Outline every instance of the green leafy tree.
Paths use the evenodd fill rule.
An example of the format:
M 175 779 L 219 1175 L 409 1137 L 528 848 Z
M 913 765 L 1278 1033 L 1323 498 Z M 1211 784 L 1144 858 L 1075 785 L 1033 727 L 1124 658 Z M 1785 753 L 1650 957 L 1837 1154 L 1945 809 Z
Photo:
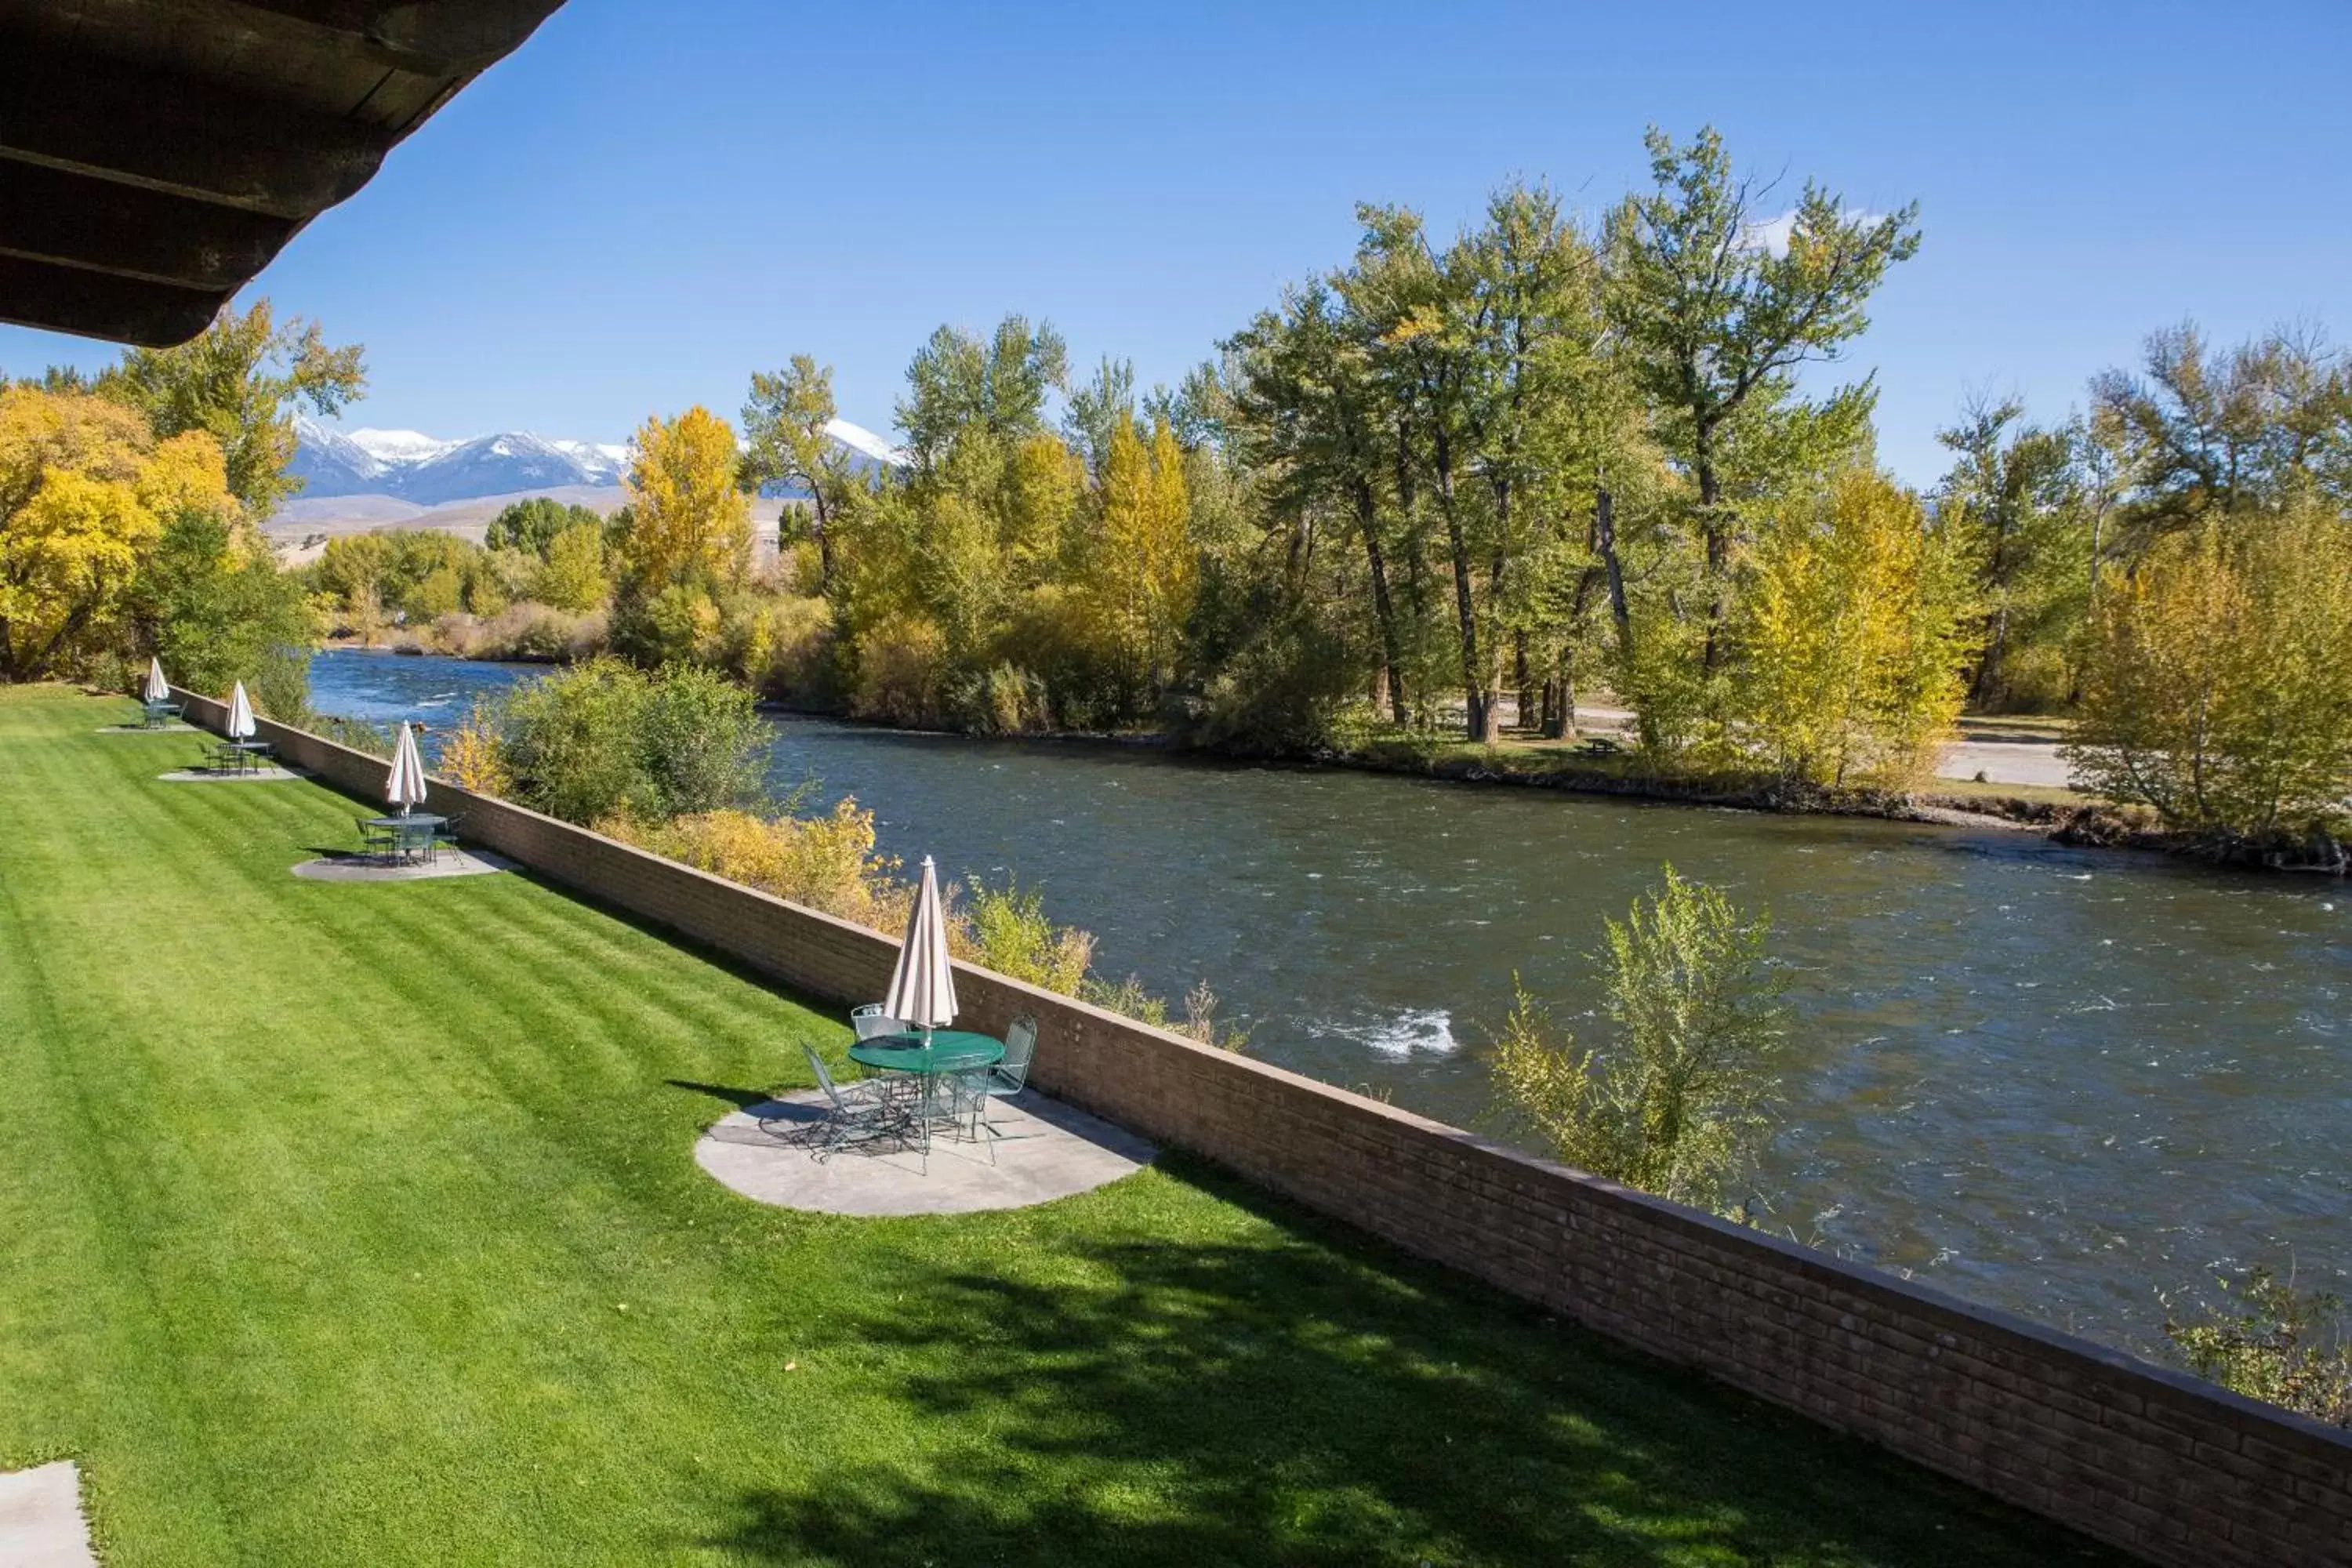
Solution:
M 310 596 L 299 575 L 280 570 L 267 550 L 241 549 L 228 520 L 216 512 L 189 509 L 169 519 L 137 590 L 145 637 L 174 682 L 202 692 L 223 692 L 243 680 L 257 693 L 268 691 L 270 716 L 294 720 L 308 710 L 308 662 L 317 645 L 320 628 Z
M 256 519 L 266 518 L 302 483 L 285 472 L 296 448 L 293 412 L 300 405 L 330 417 L 365 392 L 365 374 L 361 345 L 329 346 L 318 323 L 295 317 L 278 324 L 266 298 L 240 315 L 226 308 L 207 331 L 188 343 L 167 349 L 131 348 L 97 383 L 98 393 L 139 410 L 160 440 L 190 431 L 203 431 L 218 442 L 226 460 L 229 489 Z
M 555 539 L 568 529 L 584 525 L 602 531 L 604 521 L 601 515 L 586 507 L 561 502 L 551 497 L 529 497 L 504 507 L 487 527 L 485 543 L 490 550 L 511 549 L 546 559 Z
M 1969 682 L 1969 701 L 1980 710 L 2061 702 L 2073 687 L 2072 663 L 2089 598 L 2093 499 L 2082 460 L 2084 435 L 2074 425 L 2049 427 L 2025 421 L 2022 403 L 2012 399 L 1972 401 L 1958 424 L 1937 434 L 1956 458 L 1938 489 L 1939 507 L 1965 516 L 1970 531 L 1971 569 L 1986 616 L 1986 639 Z
M 1746 916 L 1715 888 L 1682 879 L 1669 865 L 1656 891 L 1635 900 L 1624 922 L 1607 921 L 1607 1010 L 1618 1037 L 1608 1052 L 1581 1047 L 1520 989 L 1490 1062 L 1498 1089 L 1569 1164 L 1675 1201 L 1721 1212 L 1736 1180 L 1749 1166 L 1769 1133 L 1779 1085 L 1776 1065 L 1785 1037 L 1784 983 L 1766 964 L 1769 915 Z
M 586 521 L 575 523 L 556 533 L 547 544 L 542 563 L 532 583 L 531 596 L 553 607 L 577 614 L 595 609 L 604 602 L 611 591 L 602 520 L 592 518 Z
M 1797 402 L 1794 372 L 1808 360 L 1832 360 L 1868 325 L 1864 307 L 1892 265 L 1916 254 L 1916 205 L 1885 216 L 1852 214 L 1839 196 L 1809 180 L 1782 226 L 1761 209 L 1769 191 L 1735 175 L 1723 139 L 1710 127 L 1683 148 L 1654 128 L 1647 135 L 1654 189 L 1626 198 L 1607 223 L 1612 314 L 1630 350 L 1628 364 L 1659 415 L 1659 435 L 1694 484 L 1707 595 L 1704 663 L 1711 671 L 1722 654 L 1737 521 L 1726 493 L 1738 467 L 1781 445 L 1788 432 L 1769 428 Z
M 1067 345 L 1049 323 L 1030 324 L 1025 316 L 1007 315 L 986 342 L 961 330 L 942 325 L 918 353 L 908 369 L 908 395 L 897 405 L 896 416 L 920 468 L 929 469 L 945 458 L 949 443 L 961 432 L 972 427 L 1003 441 L 1016 441 L 1042 429 L 1046 395 L 1067 384 Z
M 783 372 L 753 374 L 750 396 L 742 410 L 748 448 L 743 460 L 743 483 L 755 491 L 767 484 L 781 483 L 799 488 L 809 496 L 808 521 L 820 563 L 818 592 L 829 586 L 835 571 L 835 541 L 831 522 L 853 480 L 847 457 L 829 429 L 837 414 L 830 366 L 819 368 L 810 355 L 797 354 Z

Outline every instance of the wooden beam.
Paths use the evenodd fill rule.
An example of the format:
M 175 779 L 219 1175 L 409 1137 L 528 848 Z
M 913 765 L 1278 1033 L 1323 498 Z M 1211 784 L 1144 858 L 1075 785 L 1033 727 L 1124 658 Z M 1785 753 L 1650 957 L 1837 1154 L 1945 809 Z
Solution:
M 398 134 L 394 131 L 268 103 L 254 97 L 20 38 L 0 52 L 0 155 L 290 219 L 306 218 L 351 196 L 372 178 Z
M 369 48 L 373 57 L 405 70 L 429 76 L 470 77 L 495 63 L 523 43 L 562 0 L 235 0 L 243 8 L 295 20 Z
M 195 290 L 0 254 L 0 321 L 112 342 L 163 347 L 183 343 L 205 330 L 231 291 Z
M 21 258 L 55 262 L 196 289 L 235 289 L 267 266 L 299 226 L 293 220 L 220 205 L 43 166 L 0 159 L 0 212 L 9 216 L 0 226 L 0 249 Z

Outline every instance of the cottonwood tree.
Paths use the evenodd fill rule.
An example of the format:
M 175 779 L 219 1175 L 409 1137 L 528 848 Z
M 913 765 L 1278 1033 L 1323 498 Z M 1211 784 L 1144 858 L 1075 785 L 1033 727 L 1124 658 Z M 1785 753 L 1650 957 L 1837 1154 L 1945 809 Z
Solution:
M 256 520 L 266 518 L 303 483 L 286 472 L 296 447 L 293 414 L 299 405 L 329 417 L 365 393 L 363 349 L 356 344 L 331 347 L 317 322 L 293 317 L 278 324 L 266 298 L 240 315 L 226 308 L 205 332 L 188 343 L 167 349 L 130 348 L 94 384 L 98 393 L 140 411 L 160 440 L 195 429 L 211 436 L 224 453 L 230 490 Z
M 716 587 L 740 584 L 748 571 L 751 533 L 748 499 L 737 486 L 739 454 L 731 426 L 697 405 L 674 418 L 650 417 L 635 436 L 635 454 L 627 481 L 630 523 L 620 545 L 619 557 L 641 591 L 652 593 L 698 578 Z
M 908 371 L 908 395 L 895 406 L 897 424 L 907 436 L 919 468 L 927 471 L 943 458 L 952 438 L 974 428 L 1000 440 L 1013 442 L 1042 430 L 1046 395 L 1067 385 L 1066 343 L 1049 322 L 1033 326 L 1017 313 L 1005 317 L 986 342 L 959 329 L 942 324 L 917 353 Z
M 772 482 L 803 489 L 810 497 L 810 533 L 820 557 L 819 593 L 830 585 L 835 567 L 833 521 L 852 481 L 848 458 L 829 429 L 837 414 L 831 366 L 819 367 L 809 354 L 795 354 L 784 371 L 752 374 L 750 395 L 742 409 L 747 446 L 742 463 L 742 483 L 753 492 Z
M 1692 479 L 1706 595 L 1703 664 L 1712 672 L 1727 650 L 1723 637 L 1738 518 L 1727 495 L 1754 447 L 1769 454 L 1786 439 L 1769 427 L 1799 407 L 1794 372 L 1808 361 L 1832 360 L 1869 324 L 1864 307 L 1891 266 L 1916 253 L 1916 204 L 1884 216 L 1852 213 L 1839 195 L 1808 180 L 1792 211 L 1776 219 L 1762 209 L 1771 188 L 1736 175 L 1720 135 L 1710 127 L 1682 148 L 1654 127 L 1646 135 L 1654 188 L 1624 198 L 1606 225 L 1612 314 L 1627 342 L 1627 364 L 1659 413 L 1658 434 Z
M 2071 687 L 2071 664 L 2095 567 L 2090 539 L 2096 507 L 2083 459 L 2087 438 L 2077 422 L 2051 427 L 2027 420 L 2021 401 L 1978 398 L 1965 407 L 1958 423 L 1937 433 L 1955 460 L 1937 489 L 1938 509 L 1967 531 L 1977 590 L 1986 618 L 1984 644 L 1969 682 L 1969 700 L 1979 711 L 2008 707 L 2021 697 L 2043 703 L 2063 700 Z
M 2275 512 L 2300 496 L 2315 495 L 2340 508 L 2352 505 L 2352 366 L 2315 333 L 2283 329 L 2224 352 L 2211 348 L 2193 322 L 2152 333 L 2138 374 L 2114 369 L 2094 378 L 2091 388 L 2093 427 L 2115 454 L 2126 496 L 2119 515 L 2131 550 L 2211 517 L 2243 518 Z

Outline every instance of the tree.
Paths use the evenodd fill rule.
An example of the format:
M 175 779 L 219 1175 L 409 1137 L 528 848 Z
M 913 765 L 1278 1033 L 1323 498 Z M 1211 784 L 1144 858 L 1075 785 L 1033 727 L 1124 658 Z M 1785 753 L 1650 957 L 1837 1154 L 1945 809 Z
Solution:
M 753 374 L 751 395 L 742 410 L 748 446 L 743 463 L 744 484 L 754 491 L 772 482 L 803 489 L 810 498 L 811 535 L 820 556 L 819 593 L 829 585 L 835 570 L 835 543 L 830 523 L 851 478 L 842 447 L 829 431 L 837 412 L 832 386 L 832 367 L 818 368 L 810 355 L 794 355 L 784 372 Z
M 52 394 L 22 384 L 0 392 L 0 677 L 27 680 L 74 668 L 90 655 L 130 647 L 135 585 L 168 520 L 194 514 L 216 518 L 225 531 L 237 522 L 237 506 L 227 491 L 222 454 L 209 435 L 191 431 L 157 443 L 138 416 L 89 395 Z
M 1864 306 L 1893 264 L 1914 256 L 1919 243 L 1916 204 L 1884 217 L 1850 213 L 1840 197 L 1809 180 L 1783 226 L 1758 208 L 1769 191 L 1735 176 L 1720 135 L 1710 127 L 1683 149 L 1654 127 L 1646 136 L 1654 188 L 1624 200 L 1607 223 L 1612 313 L 1627 341 L 1633 374 L 1661 413 L 1661 435 L 1695 485 L 1708 596 L 1704 663 L 1711 672 L 1721 657 L 1736 519 L 1726 503 L 1727 460 L 1743 441 L 1769 440 L 1769 433 L 1742 426 L 1770 424 L 1795 398 L 1793 372 L 1809 360 L 1831 360 L 1868 325 Z
M 225 692 L 239 680 L 275 691 L 307 690 L 307 666 L 319 637 L 318 616 L 299 576 L 280 570 L 268 550 L 242 544 L 228 518 L 219 511 L 194 506 L 177 510 L 165 520 L 160 540 L 137 589 L 146 641 L 175 682 L 200 692 Z
M 1135 378 L 1132 362 L 1104 355 L 1092 380 L 1070 393 L 1061 432 L 1066 443 L 1083 456 L 1090 474 L 1098 481 L 1102 479 L 1114 437 L 1122 424 L 1131 429 L 1136 424 Z
M 2147 804 L 2170 826 L 2224 852 L 2281 850 L 2288 839 L 2342 830 L 2347 788 L 2352 788 L 2352 523 L 2307 501 L 2270 525 L 2234 540 L 2212 525 L 2159 542 L 2132 572 L 2105 584 L 2086 657 L 2080 721 L 2065 756 L 2087 784 L 2115 800 Z
M 674 584 L 698 578 L 713 586 L 739 585 L 748 571 L 751 533 L 749 501 L 737 484 L 739 456 L 731 426 L 698 405 L 673 419 L 649 418 L 635 435 L 635 453 L 627 481 L 632 519 L 619 552 L 623 565 L 648 595 Z
M 1520 989 L 1490 1063 L 1499 1091 L 1571 1166 L 1679 1202 L 1721 1212 L 1732 1183 L 1753 1158 L 1769 1131 L 1779 1082 L 1774 1068 L 1785 1035 L 1784 981 L 1765 968 L 1769 915 L 1746 916 L 1715 888 L 1684 880 L 1670 865 L 1658 889 L 1635 900 L 1624 922 L 1607 921 L 1607 1012 L 1618 1033 L 1612 1051 L 1588 1050 L 1551 1023 L 1543 1005 Z
M 167 349 L 131 348 L 97 383 L 98 393 L 140 411 L 160 440 L 196 429 L 211 435 L 224 452 L 230 490 L 255 519 L 265 519 L 302 484 L 285 471 L 295 451 L 294 407 L 305 405 L 321 416 L 332 416 L 365 391 L 362 346 L 329 347 L 318 324 L 296 317 L 278 325 L 266 298 L 240 316 L 226 308 L 205 332 L 188 343 Z
M 2340 507 L 2352 506 L 2352 367 L 2315 334 L 2281 330 L 2222 353 L 2210 349 L 2193 322 L 2153 333 L 2147 342 L 2142 375 L 2112 369 L 2094 378 L 2091 388 L 2093 428 L 2116 455 L 2127 497 L 2121 519 L 2139 548 L 2159 535 L 2192 527 L 2210 516 L 2237 519 L 2276 512 L 2299 497 L 2316 494 Z
M 1938 489 L 1938 506 L 1968 519 L 1975 587 L 1987 617 L 1985 641 L 1969 682 L 1969 702 L 1980 710 L 2009 707 L 2021 697 L 2045 704 L 2062 700 L 2072 685 L 2066 671 L 2086 603 L 2092 563 L 2086 542 L 2093 510 L 2081 462 L 2083 433 L 2074 425 L 2053 427 L 2024 422 L 2021 402 L 1978 399 L 1965 407 L 1960 423 L 1938 432 L 1938 440 L 1957 456 Z
M 577 614 L 593 610 L 604 603 L 611 591 L 601 519 L 570 525 L 554 536 L 546 548 L 544 563 L 532 582 L 532 596 L 552 607 Z
M 1767 755 L 1782 777 L 1836 787 L 1857 782 L 1900 787 L 1925 772 L 1961 709 L 1964 672 L 1979 641 L 1958 526 L 1932 528 L 1916 497 L 1877 473 L 1855 469 L 1835 479 L 1820 497 L 1795 503 L 1764 530 L 1743 609 L 1735 732 Z
M 568 529 L 585 524 L 601 531 L 604 519 L 589 508 L 558 501 L 551 497 L 535 496 L 508 504 L 492 521 L 486 531 L 485 546 L 490 550 L 509 549 L 521 551 L 545 560 L 555 539 Z
M 1045 395 L 1067 384 L 1067 346 L 1049 322 L 1032 327 L 1024 316 L 1006 316 L 986 343 L 958 329 L 942 324 L 917 354 L 908 369 L 909 395 L 896 405 L 897 424 L 907 435 L 919 468 L 927 471 L 944 458 L 949 443 L 961 431 L 971 427 L 1010 443 L 1042 430 Z
M 1181 456 L 1168 426 L 1159 425 L 1148 449 L 1128 422 L 1113 428 L 1102 487 L 1101 541 L 1094 574 L 1097 594 L 1108 607 L 1118 637 L 1148 690 L 1162 689 L 1171 675 L 1177 637 L 1189 613 L 1197 582 L 1196 562 L 1187 530 L 1188 506 Z

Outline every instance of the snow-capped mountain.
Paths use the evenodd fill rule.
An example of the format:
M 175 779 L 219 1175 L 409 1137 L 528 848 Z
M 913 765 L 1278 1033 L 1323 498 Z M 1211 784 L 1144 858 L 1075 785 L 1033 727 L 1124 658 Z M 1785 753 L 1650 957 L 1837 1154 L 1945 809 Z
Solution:
M 462 439 L 441 439 L 415 431 L 366 428 L 341 431 L 298 415 L 297 449 L 289 471 L 306 479 L 302 495 L 311 498 L 383 494 L 425 506 L 573 486 L 606 487 L 625 482 L 631 449 L 622 445 L 544 437 L 526 432 L 509 432 Z M 836 418 L 828 428 L 860 469 L 907 465 L 907 454 L 873 432 Z

